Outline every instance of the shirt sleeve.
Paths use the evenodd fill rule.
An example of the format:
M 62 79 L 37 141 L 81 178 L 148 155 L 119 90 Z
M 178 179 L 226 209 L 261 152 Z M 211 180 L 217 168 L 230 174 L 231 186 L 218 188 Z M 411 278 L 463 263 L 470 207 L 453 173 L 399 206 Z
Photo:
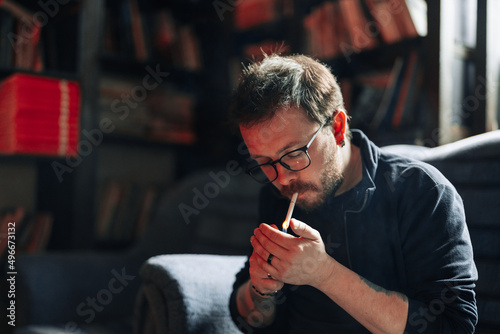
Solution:
M 462 199 L 452 185 L 447 182 L 437 182 L 430 186 L 419 187 L 428 191 L 421 191 L 419 196 L 415 196 L 416 184 L 406 184 L 406 192 L 414 192 L 412 197 L 409 193 L 402 195 L 413 199 L 400 206 L 398 213 L 402 222 L 400 229 L 402 248 L 408 280 L 409 309 L 405 333 L 473 333 L 477 320 L 477 312 L 474 289 L 477 278 L 477 272 L 473 259 L 473 250 L 466 223 Z

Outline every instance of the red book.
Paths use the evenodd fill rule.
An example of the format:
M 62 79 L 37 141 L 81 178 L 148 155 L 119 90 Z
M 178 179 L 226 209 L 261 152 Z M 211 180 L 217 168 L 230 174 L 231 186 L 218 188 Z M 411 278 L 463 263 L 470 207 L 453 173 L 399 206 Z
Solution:
M 366 3 L 377 24 L 378 29 L 381 35 L 384 42 L 388 44 L 394 43 L 402 39 L 404 34 L 400 29 L 397 22 L 398 22 L 396 15 L 399 11 L 396 11 L 390 1 L 386 0 L 366 0 Z
M 346 29 L 350 40 L 350 47 L 356 52 L 371 49 L 377 46 L 377 41 L 368 28 L 368 21 L 358 0 L 339 0 L 338 4 L 344 20 Z
M 270 22 L 277 18 L 276 7 L 276 0 L 246 0 L 238 3 L 235 8 L 234 17 L 235 25 L 237 29 L 243 30 Z
M 77 82 L 54 78 L 52 78 L 18 73 L 9 77 L 0 84 L 0 151 L 7 153 L 37 154 L 61 156 L 73 155 L 77 154 L 79 127 L 80 99 L 80 90 Z

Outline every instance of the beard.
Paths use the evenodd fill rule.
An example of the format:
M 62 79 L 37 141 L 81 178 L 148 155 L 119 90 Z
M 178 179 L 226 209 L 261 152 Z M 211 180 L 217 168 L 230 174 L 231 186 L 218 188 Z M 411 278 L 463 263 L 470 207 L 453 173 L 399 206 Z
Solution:
M 296 205 L 307 211 L 315 209 L 322 205 L 330 195 L 334 195 L 340 187 L 345 179 L 341 169 L 340 160 L 335 158 L 336 153 L 327 155 L 323 164 L 323 173 L 319 176 L 320 183 L 318 184 L 311 182 L 296 181 L 281 190 L 282 195 L 289 198 L 296 192 L 300 194 L 308 192 L 307 196 L 297 199 Z

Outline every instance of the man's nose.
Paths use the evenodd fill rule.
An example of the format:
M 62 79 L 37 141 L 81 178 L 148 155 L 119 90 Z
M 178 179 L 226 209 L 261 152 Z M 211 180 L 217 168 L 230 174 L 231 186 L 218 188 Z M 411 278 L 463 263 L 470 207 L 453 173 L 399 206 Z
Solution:
M 284 186 L 288 186 L 296 177 L 296 172 L 291 171 L 287 169 L 280 164 L 278 163 L 276 167 L 278 171 L 278 177 L 275 182 L 278 182 L 280 185 Z

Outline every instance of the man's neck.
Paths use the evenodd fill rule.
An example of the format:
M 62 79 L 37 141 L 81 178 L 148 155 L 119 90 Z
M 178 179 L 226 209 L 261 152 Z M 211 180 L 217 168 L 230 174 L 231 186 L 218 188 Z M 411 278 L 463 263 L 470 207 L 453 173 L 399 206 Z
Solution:
M 343 161 L 347 162 L 343 165 L 344 180 L 341 186 L 338 190 L 335 195 L 337 196 L 351 189 L 357 185 L 362 179 L 363 174 L 362 161 L 360 150 L 356 145 L 352 145 L 350 141 L 346 141 L 346 145 L 340 149 L 340 153 L 343 157 Z

